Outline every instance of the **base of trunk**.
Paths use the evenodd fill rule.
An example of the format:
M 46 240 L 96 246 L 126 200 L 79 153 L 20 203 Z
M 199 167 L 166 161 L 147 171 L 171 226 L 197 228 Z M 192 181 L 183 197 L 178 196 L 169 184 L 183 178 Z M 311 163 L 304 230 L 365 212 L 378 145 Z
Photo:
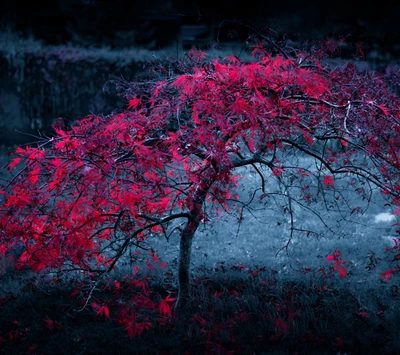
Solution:
M 185 312 L 189 309 L 190 303 L 190 298 L 191 297 L 187 296 L 178 295 L 178 298 L 174 308 L 175 312 L 180 313 Z

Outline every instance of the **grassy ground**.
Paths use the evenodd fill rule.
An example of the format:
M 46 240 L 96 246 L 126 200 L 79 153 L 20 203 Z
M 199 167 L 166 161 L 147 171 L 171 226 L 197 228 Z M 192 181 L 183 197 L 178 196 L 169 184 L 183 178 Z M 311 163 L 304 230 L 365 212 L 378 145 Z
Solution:
M 222 262 L 212 269 L 200 268 L 194 269 L 192 309 L 180 320 L 157 308 L 144 312 L 136 309 L 135 324 L 150 323 L 148 331 L 144 331 L 141 335 L 129 333 L 127 324 L 121 323 L 121 307 L 145 291 L 140 287 L 134 287 L 130 281 L 118 271 L 113 275 L 93 293 L 88 306 L 82 310 L 87 295 L 74 278 L 55 281 L 46 277 L 32 276 L 21 283 L 17 280 L 23 276 L 14 274 L 6 279 L 3 275 L 2 286 L 13 281 L 16 292 L 8 292 L 0 300 L 0 348 L 2 354 L 337 354 L 395 354 L 400 347 L 398 335 L 400 330 L 399 308 L 400 304 L 400 294 L 397 286 L 378 287 L 357 293 L 336 286 L 336 281 L 325 274 L 308 274 L 308 278 L 303 281 L 290 281 L 267 269 L 248 268 L 240 265 L 229 265 Z M 166 295 L 176 296 L 176 283 L 171 269 L 156 269 L 148 272 L 149 288 L 145 298 L 151 300 L 165 299 Z M 92 302 L 108 304 L 110 319 L 104 314 L 97 314 Z M 368 298 L 368 304 L 360 300 Z

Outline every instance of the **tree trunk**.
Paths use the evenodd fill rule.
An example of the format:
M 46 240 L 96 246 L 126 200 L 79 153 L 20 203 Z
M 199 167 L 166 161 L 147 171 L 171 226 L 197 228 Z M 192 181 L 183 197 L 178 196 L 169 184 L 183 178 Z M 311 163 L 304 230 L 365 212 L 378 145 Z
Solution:
M 180 244 L 179 267 L 178 279 L 179 283 L 179 292 L 177 302 L 175 306 L 175 310 L 179 312 L 183 310 L 187 306 L 190 299 L 190 267 L 191 253 L 192 241 L 196 230 L 199 224 L 199 221 L 188 221 L 181 235 Z
M 190 265 L 192 241 L 195 233 L 200 223 L 202 216 L 202 211 L 203 203 L 208 189 L 202 191 L 197 193 L 194 199 L 194 206 L 190 212 L 192 217 L 187 222 L 181 234 L 180 243 L 179 268 L 178 276 L 179 288 L 178 298 L 175 307 L 175 311 L 179 312 L 183 310 L 187 307 L 190 300 Z

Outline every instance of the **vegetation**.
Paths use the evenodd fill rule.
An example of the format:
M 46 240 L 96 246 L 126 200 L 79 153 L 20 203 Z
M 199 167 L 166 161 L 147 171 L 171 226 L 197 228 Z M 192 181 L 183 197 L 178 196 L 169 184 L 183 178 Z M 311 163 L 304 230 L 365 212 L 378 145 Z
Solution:
M 9 168 L 23 167 L 15 177 L 0 189 L 3 201 L 0 213 L 1 251 L 6 255 L 18 246 L 23 250 L 16 264 L 21 271 L 29 268 L 40 274 L 50 272 L 58 282 L 66 282 L 58 275 L 73 274 L 73 294 L 83 296 L 80 312 L 95 311 L 98 319 L 111 320 L 123 327 L 131 338 L 151 336 L 168 340 L 171 330 L 177 337 L 188 331 L 187 345 L 180 339 L 181 352 L 198 346 L 208 353 L 268 351 L 270 344 L 281 339 L 289 339 L 285 349 L 320 350 L 321 341 L 329 349 L 356 351 L 349 345 L 345 348 L 343 335 L 351 322 L 367 322 L 367 314 L 351 294 L 326 283 L 311 285 L 301 283 L 279 284 L 269 279 L 257 280 L 266 267 L 229 266 L 247 270 L 250 274 L 236 279 L 213 281 L 204 276 L 190 281 L 191 252 L 193 239 L 200 226 L 226 213 L 236 216 L 238 230 L 246 213 L 253 213 L 255 206 L 280 211 L 288 221 L 288 239 L 282 250 L 288 250 L 292 241 L 299 237 L 320 236 L 322 230 L 333 233 L 329 218 L 334 212 L 338 223 L 365 211 L 380 193 L 379 201 L 392 207 L 395 215 L 400 213 L 399 99 L 388 87 L 383 77 L 372 73 L 359 73 L 353 65 L 331 67 L 322 61 L 337 50 L 333 42 L 307 50 L 289 47 L 260 35 L 270 46 L 258 42 L 254 47 L 252 62 L 242 62 L 236 57 L 209 59 L 201 52 L 193 51 L 181 61 L 171 60 L 168 66 L 155 67 L 153 80 L 138 82 L 114 81 L 129 103 L 126 110 L 106 116 L 90 115 L 66 129 L 55 124 L 55 137 L 38 140 L 36 147 L 18 148 Z M 147 244 L 163 235 L 168 240 L 175 233 L 179 234 L 178 284 L 174 285 L 171 271 L 160 272 L 163 279 L 155 280 L 151 273 L 167 266 Z M 325 259 L 340 279 L 348 276 L 350 264 L 337 247 Z M 253 169 L 259 188 L 250 189 L 247 199 L 238 190 L 246 169 Z M 340 328 L 333 328 L 333 304 L 341 304 L 340 316 L 348 322 Z M 382 346 L 373 336 L 361 339 L 357 335 L 349 341 L 360 347 L 365 342 Z M 123 264 L 131 266 L 127 275 L 114 279 L 109 276 Z M 49 318 L 44 321 L 47 328 L 61 331 L 61 321 Z M 387 281 L 400 270 L 396 265 L 382 272 L 381 278 Z M 317 221 L 312 224 L 296 221 L 304 210 Z M 182 318 L 193 323 L 194 330 L 178 328 Z M 399 242 L 387 251 L 395 253 L 394 261 L 399 259 Z M 147 251 L 149 259 L 139 267 L 143 250 Z M 228 268 L 222 264 L 214 270 L 224 274 Z M 307 274 L 312 270 L 304 267 L 299 272 Z M 316 274 L 327 276 L 324 267 Z M 252 345 L 241 347 L 244 340 Z M 337 302 L 338 292 L 343 301 Z

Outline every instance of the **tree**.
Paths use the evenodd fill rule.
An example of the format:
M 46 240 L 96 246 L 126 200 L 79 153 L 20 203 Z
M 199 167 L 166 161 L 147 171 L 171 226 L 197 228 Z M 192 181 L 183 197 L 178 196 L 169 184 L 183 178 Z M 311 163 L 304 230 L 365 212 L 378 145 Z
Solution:
M 279 194 L 288 202 L 280 207 L 290 216 L 290 236 L 296 232 L 293 203 L 308 210 L 314 201 L 321 199 L 331 204 L 349 204 L 345 192 L 349 187 L 368 200 L 368 192 L 377 189 L 394 205 L 400 205 L 400 127 L 399 98 L 388 89 L 382 77 L 371 73 L 358 73 L 353 64 L 331 67 L 323 61 L 326 50 L 332 50 L 332 43 L 320 50 L 305 51 L 284 49 L 273 43 L 278 53 L 270 54 L 261 43 L 255 46 L 252 60 L 244 63 L 236 57 L 210 59 L 200 52 L 192 51 L 184 60 L 169 62 L 181 74 L 171 75 L 170 67 L 158 72 L 159 79 L 146 82 L 118 84 L 125 90 L 129 103 L 127 110 L 107 116 L 92 115 L 78 121 L 67 131 L 55 127 L 56 136 L 38 141 L 36 147 L 17 148 L 10 170 L 23 162 L 23 168 L 15 177 L 1 188 L 0 238 L 3 252 L 19 244 L 25 247 L 19 261 L 35 270 L 58 268 L 64 271 L 81 270 L 91 274 L 109 272 L 125 254 L 134 259 L 132 248 L 141 248 L 144 241 L 154 233 L 168 234 L 172 229 L 180 229 L 179 292 L 176 309 L 182 311 L 190 299 L 190 261 L 192 240 L 200 224 L 208 221 L 212 213 L 230 209 L 236 201 L 243 208 L 235 193 L 238 174 L 244 166 L 252 167 L 260 177 L 260 200 Z M 280 189 L 269 190 L 275 180 Z M 338 142 L 340 149 L 330 147 L 331 142 Z M 310 168 L 310 160 L 316 165 L 315 169 Z

